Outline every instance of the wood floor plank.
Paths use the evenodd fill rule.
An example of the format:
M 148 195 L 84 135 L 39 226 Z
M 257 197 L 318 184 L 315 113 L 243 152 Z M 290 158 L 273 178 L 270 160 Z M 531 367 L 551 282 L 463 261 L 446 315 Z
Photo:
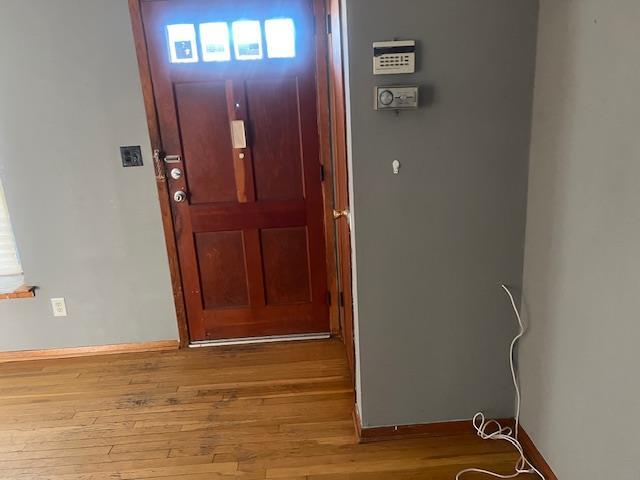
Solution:
M 453 478 L 458 470 L 475 465 L 505 473 L 512 471 L 517 457 L 508 444 L 482 441 L 472 435 L 401 440 L 357 445 L 351 417 L 353 393 L 343 345 L 336 340 L 255 345 L 35 361 L 0 364 L 0 480 L 131 480 L 137 479 L 177 480 L 410 480 L 441 480 Z M 465 480 L 480 478 L 469 475 Z

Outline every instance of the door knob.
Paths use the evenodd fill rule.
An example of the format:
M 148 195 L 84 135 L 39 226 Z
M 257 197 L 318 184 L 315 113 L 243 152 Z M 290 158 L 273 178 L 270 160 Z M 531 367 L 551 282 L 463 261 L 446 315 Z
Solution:
M 173 197 L 175 202 L 180 203 L 185 201 L 187 196 L 185 192 L 181 190 L 175 192 Z
M 333 216 L 336 220 L 342 217 L 348 217 L 349 215 L 349 210 L 347 209 L 343 209 L 345 210 L 333 210 Z

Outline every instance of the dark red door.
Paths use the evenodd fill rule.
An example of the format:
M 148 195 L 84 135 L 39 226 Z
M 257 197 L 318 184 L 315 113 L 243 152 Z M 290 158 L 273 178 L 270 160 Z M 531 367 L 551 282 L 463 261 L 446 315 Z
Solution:
M 143 12 L 157 109 L 169 183 L 190 334 L 192 341 L 329 332 L 320 160 L 316 105 L 316 87 L 313 12 L 310 0 L 191 0 L 144 1 Z

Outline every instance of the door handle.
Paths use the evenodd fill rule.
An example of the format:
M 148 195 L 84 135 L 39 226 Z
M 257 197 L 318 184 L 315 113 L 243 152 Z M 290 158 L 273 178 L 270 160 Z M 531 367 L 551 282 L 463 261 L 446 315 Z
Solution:
M 348 218 L 350 213 L 348 209 L 340 210 L 335 210 L 334 208 L 333 212 L 333 216 L 335 220 L 336 220 L 343 217 Z

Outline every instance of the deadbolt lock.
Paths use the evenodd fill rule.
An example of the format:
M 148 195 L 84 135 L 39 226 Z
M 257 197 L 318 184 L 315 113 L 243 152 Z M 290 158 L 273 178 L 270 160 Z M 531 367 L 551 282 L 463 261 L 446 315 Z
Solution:
M 182 178 L 182 170 L 178 168 L 173 168 L 170 172 L 170 174 L 171 178 L 175 180 L 180 180 L 178 179 Z

